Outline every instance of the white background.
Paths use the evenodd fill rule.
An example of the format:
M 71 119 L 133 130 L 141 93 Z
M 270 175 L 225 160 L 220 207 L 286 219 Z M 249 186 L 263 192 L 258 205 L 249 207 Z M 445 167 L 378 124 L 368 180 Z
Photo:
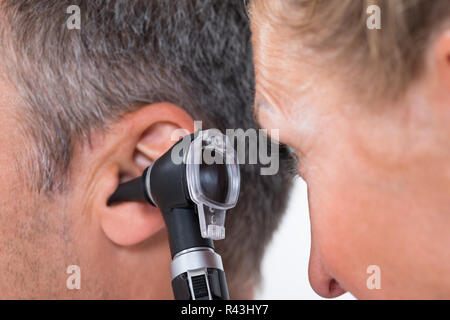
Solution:
M 310 227 L 307 197 L 307 187 L 305 182 L 297 177 L 294 186 L 287 211 L 266 252 L 262 267 L 263 281 L 255 296 L 256 299 L 324 299 L 315 293 L 309 284 L 308 275 L 308 267 L 310 244 Z M 347 293 L 336 299 L 355 299 L 351 294 Z

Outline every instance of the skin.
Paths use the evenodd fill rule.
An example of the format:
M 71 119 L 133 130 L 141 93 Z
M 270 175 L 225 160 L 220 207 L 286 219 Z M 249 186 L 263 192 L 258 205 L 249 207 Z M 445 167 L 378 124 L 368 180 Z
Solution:
M 181 129 L 186 134 L 194 131 L 194 121 L 181 107 L 168 103 L 160 103 L 143 106 L 137 111 L 128 114 L 116 122 L 111 124 L 106 132 L 92 132 L 90 144 L 75 142 L 75 148 L 67 177 L 70 177 L 68 190 L 48 195 L 30 189 L 30 173 L 33 169 L 32 144 L 23 114 L 23 101 L 5 75 L 0 72 L 0 151 L 0 288 L 0 299 L 173 299 L 170 274 L 171 259 L 165 225 L 160 210 L 147 204 L 131 203 L 108 206 L 107 201 L 120 183 L 140 175 L 144 169 L 163 154 L 177 141 L 177 137 L 172 137 L 173 131 Z M 251 283 L 245 286 L 237 279 L 229 282 L 230 296 L 235 299 L 250 299 L 253 295 L 253 287 Z M 72 273 L 66 273 L 70 265 L 79 265 L 81 272 L 81 290 L 69 290 L 65 284 Z
M 375 97 L 369 103 L 355 92 L 340 72 L 342 66 L 330 59 L 328 54 L 314 52 L 303 46 L 301 35 L 294 36 L 281 26 L 271 24 L 262 10 L 254 8 L 252 15 L 253 42 L 255 54 L 257 93 L 255 110 L 261 126 L 268 129 L 280 129 L 280 140 L 293 148 L 299 159 L 297 171 L 307 183 L 312 235 L 309 276 L 313 289 L 323 297 L 335 297 L 348 290 L 357 298 L 368 299 L 400 298 L 449 299 L 450 295 L 450 254 L 448 250 L 450 217 L 450 105 L 450 31 L 444 29 L 431 40 L 424 59 L 424 69 L 418 78 L 410 82 L 404 95 L 394 102 Z M 366 282 L 373 272 L 368 273 L 367 268 L 372 265 L 380 267 L 381 289 L 369 289 Z

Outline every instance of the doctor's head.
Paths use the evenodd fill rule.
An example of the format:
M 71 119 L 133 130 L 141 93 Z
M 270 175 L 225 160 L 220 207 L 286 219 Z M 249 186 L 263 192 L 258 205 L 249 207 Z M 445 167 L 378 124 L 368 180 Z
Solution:
M 308 182 L 312 235 L 310 280 L 314 289 L 323 296 L 332 297 L 341 294 L 344 288 L 359 298 L 450 298 L 450 255 L 448 251 L 450 218 L 450 7 L 447 0 L 362 1 L 278 0 L 253 0 L 250 7 L 256 70 L 256 115 L 263 128 L 280 128 L 280 140 L 294 148 L 299 159 L 298 172 Z M 367 285 L 368 273 L 378 268 L 381 273 L 381 290 L 370 290 Z

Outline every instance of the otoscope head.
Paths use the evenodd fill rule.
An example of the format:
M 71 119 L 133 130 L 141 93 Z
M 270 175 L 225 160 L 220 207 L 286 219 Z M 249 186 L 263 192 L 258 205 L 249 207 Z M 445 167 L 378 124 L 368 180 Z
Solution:
M 208 239 L 219 240 L 225 238 L 225 220 L 226 210 L 233 208 L 237 204 L 240 186 L 240 172 L 235 151 L 229 139 L 218 130 L 211 129 L 186 136 L 145 170 L 142 177 L 120 185 L 116 191 L 109 200 L 110 204 L 123 201 L 145 201 L 161 209 L 163 215 L 175 208 L 192 209 L 198 214 L 198 218 L 201 236 Z M 176 161 L 181 154 L 182 161 Z
M 225 238 L 225 220 L 226 210 L 233 208 L 237 203 L 240 187 L 240 172 L 239 167 L 234 149 L 228 137 L 216 130 L 207 130 L 199 133 L 190 146 L 186 156 L 186 178 L 190 199 L 196 204 L 202 237 L 217 240 Z
M 225 135 L 216 130 L 206 130 L 185 137 L 174 145 L 171 149 L 158 159 L 144 172 L 142 184 L 145 190 L 147 202 L 155 205 L 161 209 L 163 213 L 175 208 L 193 208 L 197 213 L 202 237 L 214 240 L 219 240 L 225 238 L 225 220 L 226 210 L 233 208 L 238 200 L 240 185 L 240 172 L 233 146 Z M 182 163 L 175 161 L 181 153 Z

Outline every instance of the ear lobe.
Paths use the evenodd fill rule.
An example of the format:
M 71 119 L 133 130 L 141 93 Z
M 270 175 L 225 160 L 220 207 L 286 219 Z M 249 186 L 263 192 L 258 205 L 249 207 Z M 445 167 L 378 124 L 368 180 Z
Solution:
M 93 192 L 94 197 L 91 210 L 97 219 L 103 232 L 109 240 L 120 246 L 131 246 L 139 243 L 154 235 L 164 228 L 164 221 L 159 209 L 145 203 L 131 202 L 108 206 L 107 202 L 112 193 L 116 190 L 119 183 L 119 172 L 120 168 L 117 163 L 104 164 L 106 165 L 98 171 L 99 179 Z
M 123 246 L 129 246 L 137 244 L 143 241 L 162 230 L 164 227 L 164 222 L 160 210 L 145 203 L 124 203 L 122 204 L 110 207 L 102 213 L 102 215 L 100 219 L 102 228 L 106 236 L 112 241 L 118 245 Z

